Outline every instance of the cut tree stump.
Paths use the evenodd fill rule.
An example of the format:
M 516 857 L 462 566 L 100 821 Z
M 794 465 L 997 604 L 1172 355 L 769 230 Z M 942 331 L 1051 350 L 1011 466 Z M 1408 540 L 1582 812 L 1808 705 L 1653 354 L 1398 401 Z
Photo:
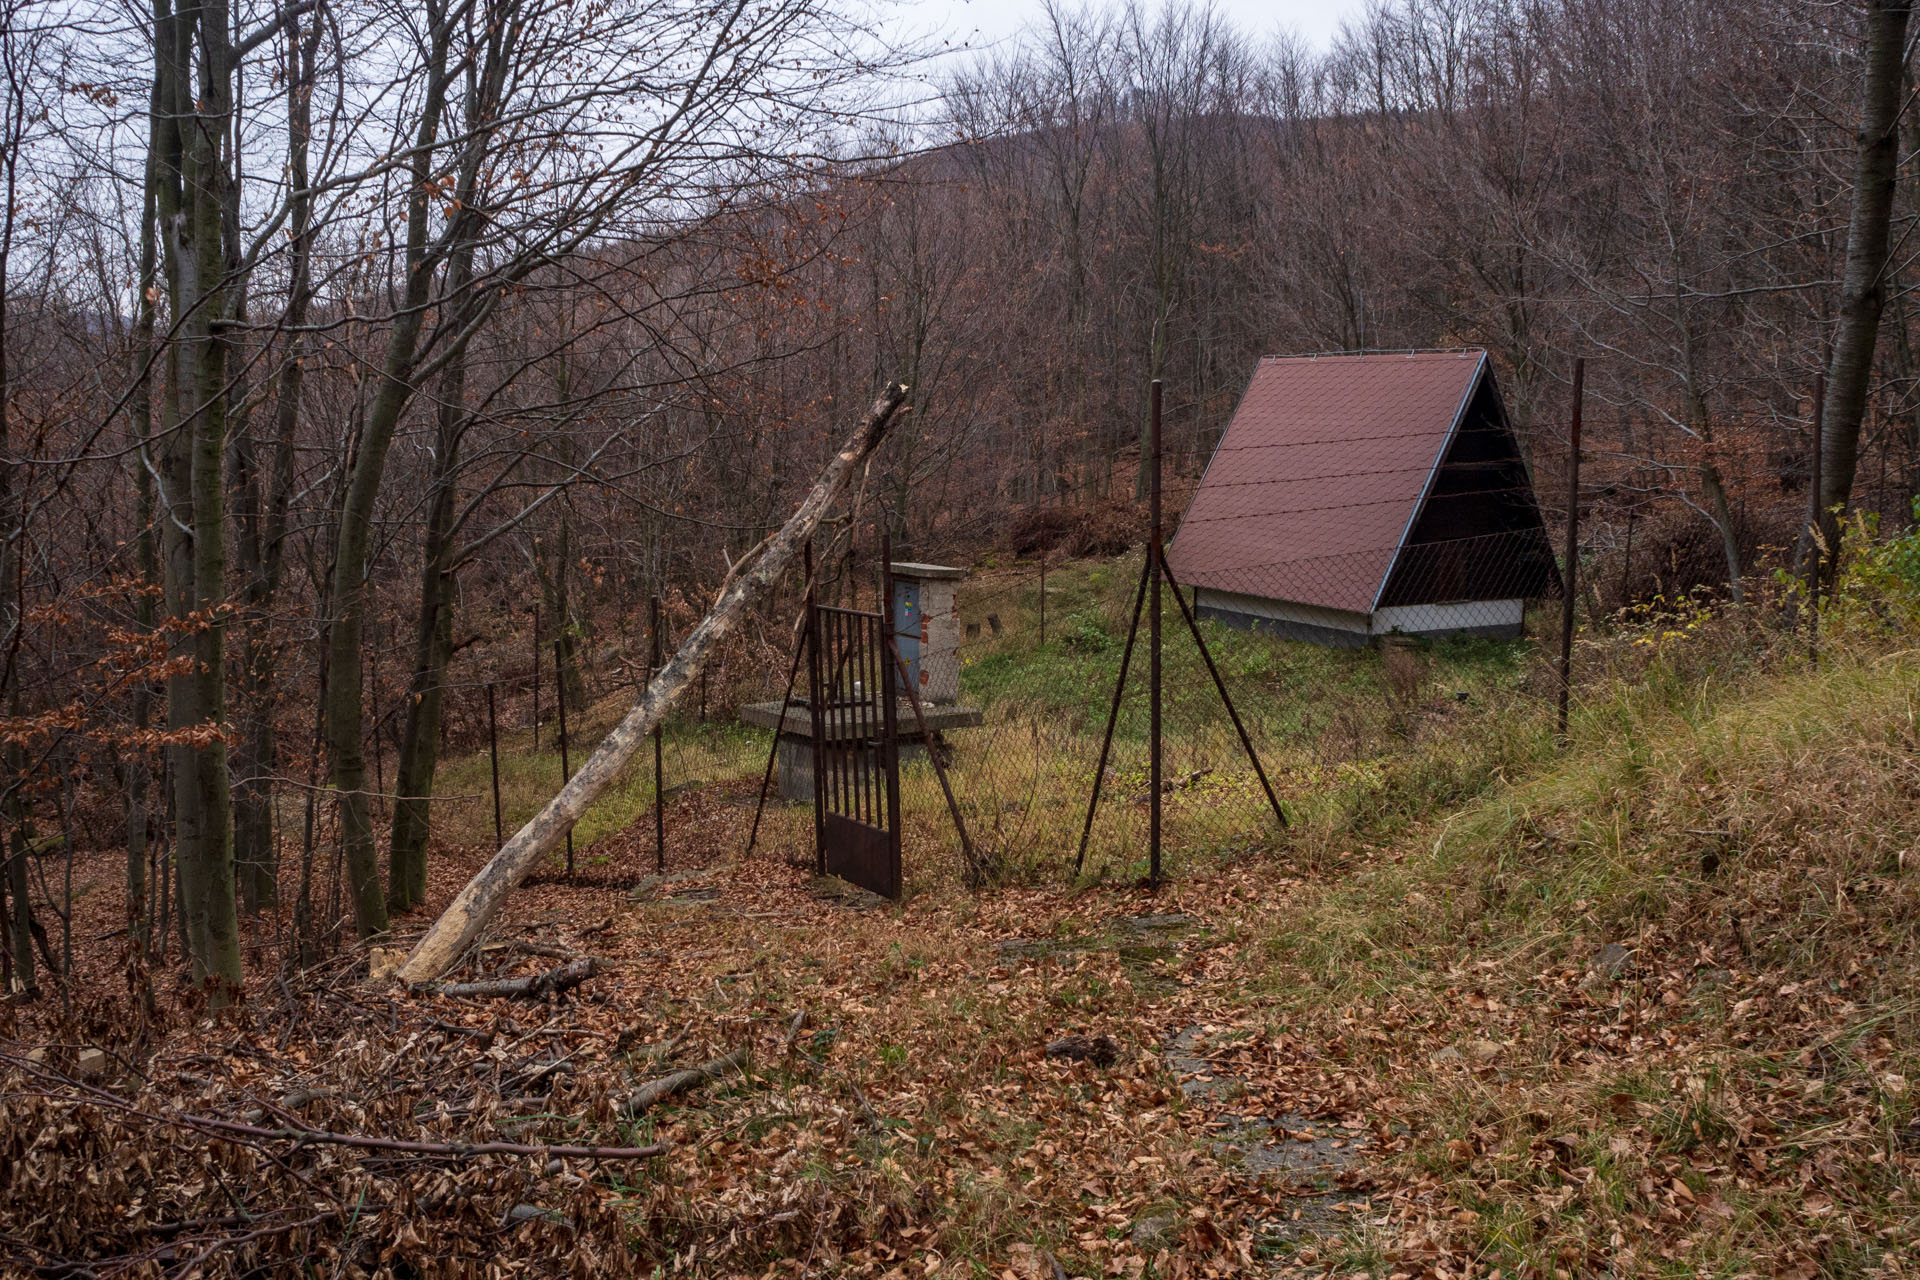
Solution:
M 1110 1067 L 1118 1061 L 1121 1046 L 1111 1037 L 1103 1034 L 1095 1036 L 1070 1035 L 1051 1042 L 1045 1048 L 1046 1057 L 1089 1062 L 1103 1068 Z

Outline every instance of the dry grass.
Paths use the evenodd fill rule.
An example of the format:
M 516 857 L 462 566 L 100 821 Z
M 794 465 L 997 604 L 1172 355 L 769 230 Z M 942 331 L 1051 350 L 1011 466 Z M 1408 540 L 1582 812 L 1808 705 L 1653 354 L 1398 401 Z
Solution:
M 1613 689 L 1610 706 L 1588 712 L 1626 731 L 1560 768 L 1434 823 L 1425 838 L 1335 885 L 1270 936 L 1266 992 L 1305 1026 L 1367 1028 L 1355 1049 L 1392 1089 L 1381 1102 L 1412 1134 L 1398 1173 L 1423 1187 L 1436 1247 L 1511 1275 L 1910 1275 L 1920 1143 L 1909 1083 L 1920 1068 L 1920 896 L 1911 865 L 1920 847 L 1920 654 L 1840 649 L 1819 672 L 1786 665 L 1733 696 L 1725 685 L 1673 701 L 1659 678 Z M 1377 1256 L 1382 1242 L 1359 1233 L 1345 1243 L 1351 1261 Z
M 1527 643 L 1446 645 L 1415 656 L 1400 650 L 1336 652 L 1206 625 L 1207 638 L 1295 828 L 1285 840 L 1169 595 L 1166 650 L 1166 846 L 1172 856 L 1208 864 L 1255 849 L 1283 847 L 1291 860 L 1337 866 L 1359 836 L 1368 840 L 1484 790 L 1493 778 L 1514 775 L 1545 755 L 1551 738 Z M 1139 565 L 1138 555 L 1050 567 L 1047 642 L 1040 644 L 1038 581 L 1031 565 L 986 570 L 962 585 L 960 617 L 983 625 L 964 650 L 962 703 L 982 709 L 986 724 L 949 733 L 951 781 L 968 825 L 1008 884 L 1054 884 L 1071 868 L 1083 827 Z M 1135 660 L 1103 787 L 1103 805 L 1088 842 L 1087 875 L 1128 882 L 1146 872 L 1147 725 L 1144 642 Z M 739 726 L 729 709 L 716 708 L 709 724 L 676 721 L 666 728 L 666 787 L 757 781 L 765 762 L 766 734 Z M 536 751 L 524 727 L 501 738 L 502 807 L 505 830 L 518 829 L 559 787 L 563 770 L 548 727 Z M 944 796 L 929 765 L 909 762 L 902 776 L 906 822 L 933 856 L 907 868 L 910 888 L 935 884 L 959 855 Z M 485 843 L 493 833 L 488 759 L 482 752 L 443 765 L 436 828 L 450 844 Z M 631 825 L 654 803 L 651 753 L 643 749 L 579 824 L 575 844 L 583 849 Z M 595 704 L 573 726 L 576 764 L 627 709 L 624 693 Z M 997 636 L 983 621 L 991 613 L 1002 622 Z

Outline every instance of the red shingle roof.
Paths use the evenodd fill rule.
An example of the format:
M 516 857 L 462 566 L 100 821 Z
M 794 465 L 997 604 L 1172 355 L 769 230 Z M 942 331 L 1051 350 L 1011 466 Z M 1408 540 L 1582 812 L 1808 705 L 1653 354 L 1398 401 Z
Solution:
M 1370 612 L 1486 359 L 1482 350 L 1348 356 L 1270 357 L 1262 359 L 1169 549 L 1169 563 L 1184 584 L 1363 613 Z

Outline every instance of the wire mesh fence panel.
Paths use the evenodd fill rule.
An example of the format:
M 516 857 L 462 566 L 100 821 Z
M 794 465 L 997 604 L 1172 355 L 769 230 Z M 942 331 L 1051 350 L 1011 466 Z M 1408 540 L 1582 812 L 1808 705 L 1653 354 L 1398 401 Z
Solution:
M 1160 843 L 1170 865 L 1298 844 L 1278 815 L 1336 834 L 1417 810 L 1416 795 L 1480 788 L 1555 735 L 1568 505 L 1565 422 L 1536 419 L 1530 463 L 1497 404 L 1470 388 L 1471 360 L 1448 352 L 1424 366 L 1452 388 L 1426 418 L 1376 397 L 1376 415 L 1331 432 L 1306 413 L 1245 438 L 1230 428 L 1203 468 L 1166 484 L 1170 537 L 1160 611 Z M 1148 866 L 1152 791 L 1151 617 L 1141 589 L 1146 553 L 1139 545 L 1124 555 L 1070 559 L 1041 550 L 1016 561 L 986 551 L 951 576 L 951 645 L 901 632 L 927 732 L 903 699 L 898 714 L 904 876 L 909 890 L 959 879 L 966 871 L 954 809 L 976 848 L 1007 880 L 1045 880 L 1071 873 L 1084 842 L 1087 873 L 1128 877 Z M 667 869 L 712 861 L 748 847 L 765 778 L 767 799 L 754 840 L 761 853 L 812 865 L 815 836 L 811 795 L 792 767 L 807 742 L 773 743 L 801 633 L 793 618 L 770 615 L 722 645 L 700 683 L 664 725 L 661 783 L 643 752 L 589 840 L 626 828 L 623 865 L 651 872 L 658 858 L 649 809 L 663 802 Z M 1624 659 L 1600 642 L 1622 608 L 1684 610 L 1674 585 L 1710 579 L 1695 543 L 1716 547 L 1717 532 L 1686 493 L 1650 495 L 1645 472 L 1603 432 L 1578 492 L 1576 624 L 1591 636 L 1573 649 L 1575 711 L 1583 661 L 1616 674 Z M 1742 530 L 1746 588 L 1755 597 L 1803 520 L 1804 496 L 1759 465 L 1728 466 L 1721 475 Z M 874 557 L 847 554 L 822 575 L 822 603 L 872 611 L 880 606 Z M 483 680 L 468 679 L 449 705 L 455 732 L 471 742 L 484 718 Z M 503 669 L 501 717 L 524 739 L 531 671 Z M 601 688 L 644 681 L 643 636 L 591 675 Z M 666 648 L 698 618 L 696 604 L 668 602 Z M 935 593 L 892 602 L 910 611 L 940 597 Z M 940 662 L 952 664 L 951 687 L 935 687 Z M 1069 516 L 1027 524 L 1072 527 Z M 589 714 L 575 736 L 599 729 Z

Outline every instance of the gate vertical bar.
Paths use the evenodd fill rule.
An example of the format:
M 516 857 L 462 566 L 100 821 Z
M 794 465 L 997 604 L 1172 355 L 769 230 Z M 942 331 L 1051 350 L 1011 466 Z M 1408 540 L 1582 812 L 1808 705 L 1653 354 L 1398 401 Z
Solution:
M 1162 538 L 1162 380 L 1153 379 L 1150 392 L 1149 446 L 1151 455 L 1149 563 L 1148 567 L 1149 597 L 1150 769 L 1150 885 L 1159 886 L 1162 862 L 1162 782 L 1163 766 L 1162 733 L 1162 628 L 1161 624 Z
M 879 633 L 883 628 L 882 621 L 869 621 L 860 625 L 862 662 L 868 674 L 861 685 L 867 697 L 872 699 L 875 711 L 879 711 L 879 704 L 886 696 L 886 688 L 880 678 L 882 673 L 876 668 L 880 638 Z M 876 751 L 873 763 L 876 767 L 868 770 L 865 778 L 868 810 L 867 821 L 879 826 L 883 798 L 882 780 L 877 771 L 880 756 Z M 880 727 L 876 716 L 875 730 Z
M 851 580 L 847 585 L 851 607 L 837 619 L 841 633 L 841 644 L 851 659 L 847 664 L 847 688 L 841 697 L 843 722 L 849 746 L 841 759 L 841 801 L 845 806 L 842 811 L 855 821 L 869 821 L 861 802 L 866 801 L 866 778 L 859 772 L 863 738 L 862 716 L 866 716 L 866 700 L 874 696 L 866 684 L 866 654 L 861 643 L 866 640 L 866 630 L 853 615 L 860 607 L 860 580 Z
M 842 684 L 839 672 L 840 655 L 836 615 L 823 609 L 820 616 L 823 639 L 823 663 L 826 673 L 821 692 L 821 712 L 825 724 L 823 785 L 824 789 L 824 813 L 838 812 L 840 759 L 836 747 L 840 710 L 837 705 L 837 696 Z
M 1569 742 L 1569 711 L 1571 684 L 1571 664 L 1578 562 L 1579 479 L 1585 366 L 1584 357 L 1577 357 L 1574 362 L 1571 413 L 1569 423 L 1567 471 L 1567 522 L 1563 577 L 1563 603 L 1559 661 L 1559 683 L 1556 728 L 1556 739 L 1563 748 Z
M 805 601 L 810 687 L 808 699 L 813 752 L 812 789 L 814 804 L 815 849 L 816 873 L 824 874 L 825 767 L 822 672 L 821 627 L 817 596 L 818 590 L 814 570 L 812 541 L 810 537 L 803 547 L 803 561 L 806 585 Z
M 863 619 L 850 617 L 843 620 L 847 625 L 847 644 L 855 659 L 852 669 L 853 683 L 857 691 L 852 708 L 854 734 L 863 740 L 869 730 L 877 732 L 877 707 L 878 693 L 872 683 L 872 674 L 868 667 L 867 627 Z M 859 821 L 873 823 L 871 795 L 874 782 L 871 768 L 863 767 L 868 763 L 863 741 L 862 749 L 850 753 L 849 772 L 851 815 Z M 857 609 L 857 581 L 853 590 Z
M 663 728 L 657 721 L 653 731 L 653 746 L 655 785 L 654 819 L 656 842 L 656 872 L 664 872 L 664 800 L 663 777 Z M 650 680 L 656 678 L 663 663 L 660 599 L 656 593 L 650 600 L 651 654 Z
M 886 826 L 888 834 L 889 880 L 891 891 L 887 896 L 895 901 L 901 897 L 902 885 L 901 859 L 902 855 L 896 696 L 893 663 L 883 660 L 877 644 L 875 657 L 880 669 L 883 722 L 882 763 L 885 773 Z M 875 637 L 890 648 L 895 630 L 890 534 L 883 534 L 881 548 L 879 628 L 883 634 Z
M 828 653 L 835 656 L 835 665 L 828 682 L 830 728 L 834 781 L 829 797 L 829 815 L 848 810 L 852 798 L 849 754 L 844 740 L 848 729 L 847 718 L 853 678 L 852 669 L 843 656 L 848 652 L 845 614 L 834 612 L 825 615 L 829 638 Z
M 829 815 L 843 813 L 849 808 L 851 797 L 848 751 L 843 737 L 848 731 L 847 716 L 854 673 L 847 660 L 846 616 L 839 611 L 823 614 L 828 636 L 828 653 L 834 657 L 834 667 L 829 675 L 827 712 L 829 716 L 833 785 L 828 798 Z
M 867 674 L 861 685 L 866 698 L 873 699 L 876 711 L 886 692 L 881 671 L 877 669 L 882 621 L 876 620 L 860 624 L 862 661 Z M 867 821 L 878 825 L 881 819 L 882 781 L 874 769 L 868 768 L 865 780 L 867 797 Z M 877 752 L 873 762 L 876 767 L 879 763 Z M 883 611 L 882 618 L 891 616 Z
M 540 676 L 541 654 L 539 638 L 539 607 L 536 603 L 530 610 L 532 621 L 532 660 L 533 664 L 532 679 L 532 746 L 537 751 L 538 744 L 540 692 Z
M 556 671 L 555 689 L 558 724 L 558 742 L 562 766 L 563 786 L 570 781 L 570 763 L 566 708 L 565 683 L 561 676 L 563 638 L 557 633 L 553 640 Z M 575 857 L 572 830 L 570 825 L 566 837 L 566 873 L 571 880 L 575 869 Z
M 504 843 L 499 775 L 495 690 L 495 684 L 490 681 L 487 686 L 489 741 L 494 823 L 496 835 L 496 848 Z
M 1823 372 L 1816 374 L 1813 392 L 1812 413 L 1812 444 L 1808 522 L 1809 546 L 1807 588 L 1809 629 L 1808 652 L 1810 662 L 1817 667 L 1819 660 L 1819 602 L 1822 583 L 1825 539 L 1824 518 L 1820 497 L 1823 480 L 1823 435 L 1825 379 Z

